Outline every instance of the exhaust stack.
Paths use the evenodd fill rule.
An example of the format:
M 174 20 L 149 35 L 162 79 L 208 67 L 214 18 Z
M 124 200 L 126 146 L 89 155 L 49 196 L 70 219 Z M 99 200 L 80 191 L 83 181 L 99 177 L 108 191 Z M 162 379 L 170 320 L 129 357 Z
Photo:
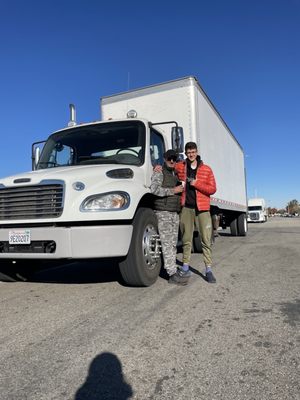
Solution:
M 69 104 L 70 114 L 70 121 L 68 123 L 68 127 L 71 127 L 76 125 L 76 114 L 75 105 L 73 104 Z

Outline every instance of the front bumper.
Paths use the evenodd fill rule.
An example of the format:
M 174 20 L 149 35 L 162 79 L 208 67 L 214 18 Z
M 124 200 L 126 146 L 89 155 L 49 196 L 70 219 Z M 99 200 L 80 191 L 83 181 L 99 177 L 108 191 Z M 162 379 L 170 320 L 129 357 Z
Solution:
M 9 230 L 18 230 L 17 226 L 15 229 L 0 228 L 0 244 L 2 244 L 2 249 L 0 253 L 0 259 L 43 259 L 48 260 L 52 259 L 73 258 L 100 258 L 126 256 L 128 252 L 131 240 L 133 227 L 130 225 L 110 225 L 105 226 L 90 226 L 68 227 L 39 227 L 30 228 L 31 240 L 32 245 L 28 245 L 8 247 Z M 55 243 L 54 252 L 46 252 L 42 250 L 36 252 L 32 249 L 34 243 L 50 243 Z M 39 248 L 43 248 L 42 244 Z

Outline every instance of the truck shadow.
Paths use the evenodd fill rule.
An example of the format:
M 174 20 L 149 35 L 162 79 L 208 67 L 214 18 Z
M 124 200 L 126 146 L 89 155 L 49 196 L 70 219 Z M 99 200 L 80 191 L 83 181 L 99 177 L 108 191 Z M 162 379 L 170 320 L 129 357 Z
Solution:
M 46 283 L 77 284 L 95 283 L 116 282 L 123 286 L 126 286 L 119 271 L 118 261 L 102 259 L 100 260 L 93 260 L 64 261 L 36 263 L 32 263 L 28 261 L 21 263 L 18 267 L 17 263 L 15 272 L 10 274 L 13 279 L 10 281 L 21 281 Z
M 102 259 L 100 260 L 85 260 L 61 263 L 55 267 L 49 266 L 45 270 L 44 268 L 36 272 L 32 277 L 32 281 L 36 281 L 62 283 L 99 283 L 112 282 L 116 281 L 125 286 L 119 270 L 118 262 L 116 261 Z
M 221 237 L 229 237 L 233 235 L 229 232 L 218 232 L 218 236 Z M 214 238 L 217 240 L 218 238 L 219 237 Z

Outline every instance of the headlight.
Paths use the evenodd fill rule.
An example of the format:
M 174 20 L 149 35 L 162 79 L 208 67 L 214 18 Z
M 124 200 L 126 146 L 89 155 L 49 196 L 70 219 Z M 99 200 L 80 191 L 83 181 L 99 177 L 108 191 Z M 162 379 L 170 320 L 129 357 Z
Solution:
M 80 210 L 83 211 L 114 211 L 123 210 L 128 208 L 130 200 L 129 194 L 125 192 L 111 192 L 109 193 L 99 194 L 91 196 L 85 199 L 81 205 Z

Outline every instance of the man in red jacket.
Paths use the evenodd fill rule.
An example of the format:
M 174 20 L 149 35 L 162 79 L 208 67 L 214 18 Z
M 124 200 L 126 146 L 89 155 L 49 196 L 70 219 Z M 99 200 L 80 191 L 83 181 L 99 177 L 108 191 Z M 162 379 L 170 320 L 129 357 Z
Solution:
M 208 283 L 215 283 L 216 280 L 212 272 L 212 253 L 211 248 L 212 228 L 212 224 L 210 212 L 210 196 L 216 192 L 216 185 L 214 176 L 210 167 L 204 164 L 199 156 L 196 143 L 192 142 L 187 142 L 185 148 L 186 160 L 177 163 L 175 168 L 177 172 L 180 181 L 185 182 L 184 187 L 184 191 L 181 197 L 181 202 L 182 208 L 180 216 L 180 229 L 182 234 L 183 252 L 183 263 L 182 270 L 188 273 L 192 246 L 193 235 L 195 224 L 200 232 L 204 261 L 206 269 L 206 278 Z

